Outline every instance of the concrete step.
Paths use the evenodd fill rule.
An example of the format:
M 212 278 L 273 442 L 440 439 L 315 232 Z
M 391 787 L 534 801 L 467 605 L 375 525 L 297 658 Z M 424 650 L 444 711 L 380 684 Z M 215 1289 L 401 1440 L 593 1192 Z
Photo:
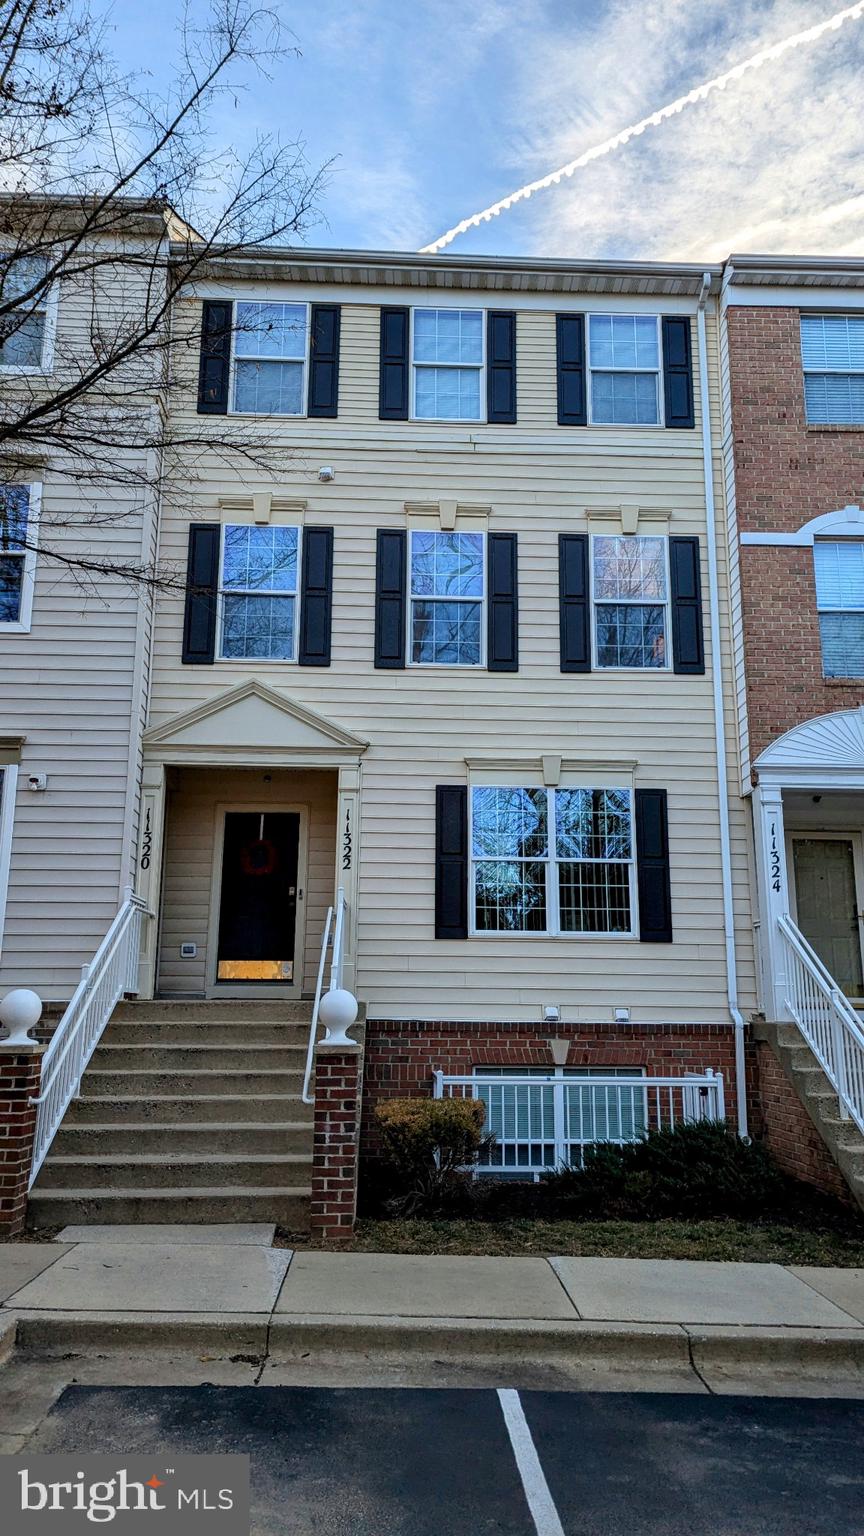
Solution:
M 311 1000 L 295 1002 L 272 999 L 259 1001 L 254 999 L 214 1000 L 158 1000 L 120 1002 L 111 1018 L 118 1022 L 139 1022 L 151 1021 L 167 1024 L 179 1020 L 220 1023 L 236 1023 L 240 1028 L 253 1023 L 271 1023 L 278 1024 L 310 1022 L 313 1004 Z
M 36 1185 L 40 1191 L 81 1188 L 134 1190 L 138 1188 L 170 1192 L 179 1188 L 211 1189 L 224 1185 L 258 1188 L 292 1187 L 307 1181 L 311 1164 L 311 1147 L 306 1155 L 282 1153 L 224 1155 L 218 1158 L 208 1153 L 116 1155 L 107 1163 L 96 1157 L 50 1155 L 40 1171 Z
M 160 1155 L 167 1157 L 185 1153 L 219 1155 L 289 1153 L 311 1157 L 312 1128 L 309 1120 L 259 1122 L 223 1121 L 213 1123 L 161 1122 L 133 1120 L 121 1125 L 109 1123 L 71 1125 L 67 1118 L 52 1144 L 49 1161 L 56 1156 L 97 1157 L 106 1161 L 128 1154 Z
M 31 1227 L 77 1224 L 188 1223 L 275 1222 L 296 1231 L 308 1230 L 310 1190 L 308 1186 L 250 1188 L 231 1184 L 209 1189 L 197 1187 L 168 1190 L 157 1188 L 126 1189 L 121 1187 L 109 1189 L 86 1187 L 56 1191 L 34 1188 L 30 1195 L 29 1222 Z
M 170 1091 L 151 1098 L 121 1093 L 109 1096 L 90 1093 L 71 1104 L 63 1123 L 63 1128 L 93 1125 L 128 1125 L 144 1121 L 154 1124 L 213 1124 L 235 1121 L 269 1123 L 289 1120 L 305 1122 L 310 1127 L 313 1117 L 313 1107 L 302 1102 L 298 1093 L 258 1093 L 251 1095 L 220 1092 L 218 1090 L 203 1096 L 178 1096 Z M 229 1083 L 219 1074 L 222 1085 L 228 1087 Z
M 302 1070 L 242 1071 L 215 1070 L 153 1071 L 104 1071 L 89 1067 L 85 1073 L 81 1085 L 82 1098 L 122 1095 L 147 1098 L 165 1095 L 192 1097 L 229 1093 L 248 1095 L 266 1094 L 297 1095 L 302 1090 Z
M 202 1044 L 196 1045 L 164 1043 L 159 1045 L 143 1044 L 138 1045 L 108 1044 L 98 1046 L 91 1060 L 92 1069 L 99 1071 L 139 1071 L 232 1070 L 267 1072 L 272 1068 L 300 1070 L 305 1064 L 305 1048 L 301 1045 L 275 1044 L 271 1045 L 243 1044 L 231 1046 Z
M 164 1045 L 213 1046 L 290 1046 L 306 1048 L 309 1034 L 309 1023 L 253 1022 L 238 1021 L 213 1022 L 179 1018 L 168 1022 L 152 1020 L 147 1021 L 111 1020 L 103 1036 L 99 1046 L 130 1046 L 159 1048 Z

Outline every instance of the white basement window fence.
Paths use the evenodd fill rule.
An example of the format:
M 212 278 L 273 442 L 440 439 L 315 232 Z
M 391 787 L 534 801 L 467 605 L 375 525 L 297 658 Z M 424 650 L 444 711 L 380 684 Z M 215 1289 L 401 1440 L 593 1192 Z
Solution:
M 220 654 L 223 659 L 251 659 L 294 661 L 296 653 L 297 624 L 296 619 L 300 540 L 298 527 L 243 525 L 226 525 L 223 534 L 221 591 Z
M 631 791 L 624 788 L 546 788 L 478 786 L 471 791 L 471 831 L 474 933 L 632 936 L 634 866 Z
M 410 616 L 409 653 L 412 664 L 479 666 L 483 660 L 483 622 L 485 587 L 485 537 L 478 533 L 412 531 L 410 543 Z
M 593 559 L 592 586 L 595 620 L 595 665 L 599 668 L 668 669 L 668 541 L 665 537 L 594 536 L 592 541 Z
M 459 421 L 481 421 L 483 416 L 482 395 L 484 352 L 484 310 L 415 309 L 413 313 L 412 340 L 414 415 L 417 419 Z
M 661 425 L 660 356 L 659 317 L 654 315 L 592 315 L 589 323 L 590 420 L 595 424 Z
M 864 315 L 801 315 L 801 340 L 807 422 L 817 424 L 864 424 Z
M 235 307 L 233 406 L 234 412 L 276 415 L 303 415 L 304 411 L 308 331 L 307 305 L 271 302 L 238 302 Z
M 823 672 L 826 677 L 864 677 L 864 542 L 849 539 L 836 541 L 818 540 L 814 543 L 814 557 L 817 601 L 822 646 Z

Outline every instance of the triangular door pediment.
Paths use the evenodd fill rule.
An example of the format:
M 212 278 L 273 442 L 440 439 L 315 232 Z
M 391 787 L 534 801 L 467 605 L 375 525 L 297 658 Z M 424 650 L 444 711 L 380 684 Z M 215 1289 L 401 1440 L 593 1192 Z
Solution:
M 328 753 L 347 758 L 360 755 L 369 743 L 259 681 L 251 681 L 220 695 L 195 709 L 176 716 L 143 734 L 145 747 L 155 751 L 223 752 L 236 760 L 240 752 L 253 759 L 257 753 L 280 751 L 309 754 Z

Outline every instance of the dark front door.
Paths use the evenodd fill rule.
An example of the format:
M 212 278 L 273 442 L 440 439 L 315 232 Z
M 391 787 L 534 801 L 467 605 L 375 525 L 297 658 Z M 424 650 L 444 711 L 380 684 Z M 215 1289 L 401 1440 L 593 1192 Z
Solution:
M 232 983 L 266 982 L 289 983 L 294 980 L 295 943 L 300 816 L 290 812 L 228 812 L 225 818 L 218 947 L 217 981 Z

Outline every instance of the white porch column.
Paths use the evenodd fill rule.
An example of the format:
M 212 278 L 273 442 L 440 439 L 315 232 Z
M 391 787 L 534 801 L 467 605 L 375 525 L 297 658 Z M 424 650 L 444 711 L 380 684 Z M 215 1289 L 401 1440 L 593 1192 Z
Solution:
M 777 920 L 789 912 L 788 881 L 781 786 L 760 782 L 753 795 L 754 835 L 756 858 L 760 921 L 759 947 L 762 981 L 762 1005 L 768 1019 L 779 1020 L 790 1017 L 785 1003 L 786 993 L 785 952 Z
M 145 760 L 143 768 L 141 814 L 137 871 L 137 890 L 153 917 L 143 921 L 141 951 L 139 967 L 139 996 L 146 999 L 154 997 L 156 982 L 157 945 L 159 928 L 166 789 L 164 764 Z
M 360 766 L 357 762 L 339 767 L 338 775 L 336 888 L 343 887 L 348 906 L 348 920 L 344 935 L 343 968 L 342 984 L 349 991 L 355 991 L 357 928 L 357 904 L 360 821 Z

